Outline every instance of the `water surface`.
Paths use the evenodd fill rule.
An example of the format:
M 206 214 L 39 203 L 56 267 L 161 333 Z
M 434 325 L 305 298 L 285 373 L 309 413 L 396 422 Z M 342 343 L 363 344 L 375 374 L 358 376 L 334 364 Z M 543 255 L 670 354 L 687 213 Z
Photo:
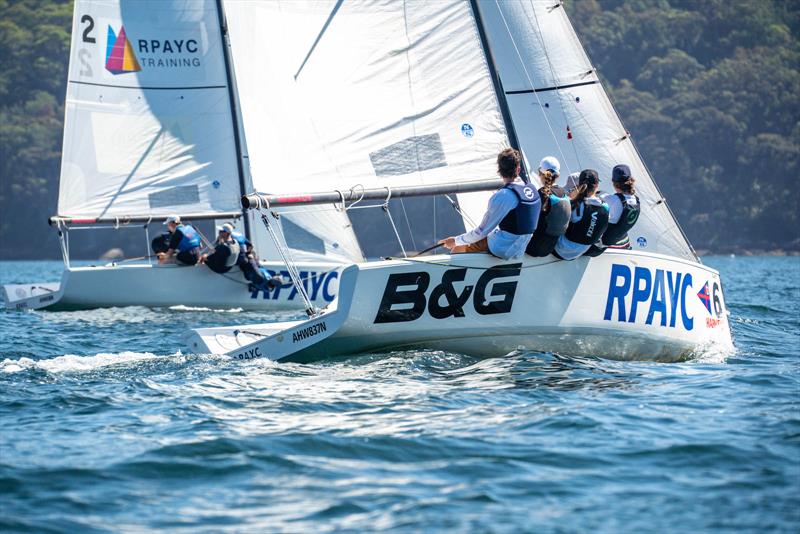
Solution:
M 704 260 L 721 271 L 737 348 L 735 355 L 703 354 L 686 363 L 664 364 L 567 357 L 549 353 L 517 352 L 502 358 L 479 359 L 452 353 L 409 351 L 355 356 L 307 365 L 246 361 L 182 354 L 180 335 L 192 326 L 261 322 L 262 314 L 232 310 L 127 308 L 68 312 L 0 312 L 0 530 L 38 532 L 167 531 L 301 531 L 452 530 L 476 532 L 668 531 L 729 530 L 798 532 L 800 520 L 800 258 L 705 258 Z M 0 262 L 0 283 L 20 283 L 58 279 L 61 267 L 57 262 Z M 292 313 L 271 315 L 270 320 L 290 320 Z

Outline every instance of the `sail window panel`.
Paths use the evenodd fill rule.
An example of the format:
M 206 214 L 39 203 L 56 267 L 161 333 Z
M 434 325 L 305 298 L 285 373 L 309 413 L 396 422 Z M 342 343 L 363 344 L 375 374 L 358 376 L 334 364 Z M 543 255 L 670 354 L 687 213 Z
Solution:
M 409 138 L 380 149 L 370 154 L 370 158 L 376 176 L 399 176 L 446 166 L 447 164 L 439 135 L 432 134 Z
M 641 200 L 643 207 L 639 220 L 630 235 L 636 248 L 690 259 L 694 257 L 666 204 L 660 203 L 661 195 L 612 108 L 601 86 L 596 84 L 556 91 L 541 95 L 539 101 L 534 94 L 509 95 L 508 100 L 523 150 L 533 161 L 547 155 L 554 155 L 561 161 L 562 173 L 558 184 L 565 185 L 568 175 L 590 167 L 598 171 L 601 181 L 600 190 L 612 193 L 611 172 L 614 165 L 624 163 L 629 165 L 636 180 L 637 193 Z M 637 244 L 637 237 L 645 237 L 644 246 Z
M 598 79 L 569 21 L 564 9 L 557 0 L 530 0 L 525 2 L 488 0 L 481 0 L 479 4 L 495 62 L 506 92 L 546 88 L 594 81 Z

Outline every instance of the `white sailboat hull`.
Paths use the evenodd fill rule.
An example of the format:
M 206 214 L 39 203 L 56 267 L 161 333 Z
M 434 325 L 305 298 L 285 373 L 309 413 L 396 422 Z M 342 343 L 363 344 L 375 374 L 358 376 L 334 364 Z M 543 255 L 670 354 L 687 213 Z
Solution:
M 302 361 L 352 353 L 410 348 L 430 348 L 484 356 L 496 356 L 522 349 L 577 355 L 594 355 L 612 359 L 679 360 L 707 347 L 729 352 L 733 346 L 718 272 L 700 264 L 656 254 L 627 251 L 610 251 L 597 258 L 581 258 L 573 262 L 555 261 L 553 257 L 503 261 L 482 253 L 428 257 L 425 261 L 407 260 L 374 262 L 351 266 L 342 273 L 339 296 L 323 315 L 306 321 L 193 330 L 186 341 L 193 352 L 226 354 L 238 359 L 261 358 Z
M 261 263 L 271 273 L 282 274 L 285 282 L 284 286 L 267 292 L 252 290 L 237 267 L 222 276 L 201 265 L 193 266 L 133 264 L 75 267 L 65 269 L 60 283 L 20 284 L 4 286 L 5 309 L 85 309 L 105 307 L 138 306 L 166 307 L 179 305 L 217 309 L 237 308 L 268 311 L 277 310 L 304 309 L 304 305 L 301 297 L 291 284 L 284 266 L 278 263 Z M 296 264 L 313 303 L 322 307 L 334 300 L 338 288 L 340 263 L 308 262 Z

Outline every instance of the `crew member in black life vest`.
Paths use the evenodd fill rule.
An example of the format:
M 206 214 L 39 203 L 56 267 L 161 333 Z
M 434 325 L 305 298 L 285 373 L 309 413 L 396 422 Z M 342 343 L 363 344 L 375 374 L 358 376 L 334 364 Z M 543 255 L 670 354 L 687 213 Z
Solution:
M 608 225 L 609 211 L 609 206 L 595 195 L 599 186 L 599 178 L 597 172 L 591 169 L 585 169 L 580 173 L 577 187 L 570 194 L 572 211 L 569 225 L 565 234 L 559 237 L 553 255 L 563 260 L 572 260 L 581 256 L 594 244 L 600 240 Z
M 211 254 L 204 254 L 200 256 L 199 263 L 204 263 L 213 271 L 220 274 L 226 273 L 236 264 L 239 257 L 240 249 L 239 243 L 232 237 L 232 227 L 229 223 L 217 228 L 218 234 L 214 250 Z
M 638 220 L 640 214 L 641 206 L 639 199 L 635 192 L 635 180 L 632 176 L 628 165 L 621 164 L 614 167 L 612 173 L 612 183 L 616 192 L 607 194 L 602 196 L 603 200 L 609 205 L 609 224 L 600 242 L 592 246 L 586 254 L 590 256 L 596 256 L 600 254 L 606 249 L 632 249 L 628 233 Z
M 570 201 L 564 189 L 554 183 L 559 178 L 560 165 L 557 159 L 551 155 L 541 160 L 538 171 L 540 181 L 543 185 L 538 191 L 542 205 L 537 227 L 526 249 L 527 254 L 534 257 L 545 257 L 552 253 L 559 237 L 566 232 L 571 214 L 571 208 Z
M 532 185 L 524 183 L 519 176 L 521 169 L 521 157 L 519 151 L 509 148 L 502 151 L 497 157 L 498 173 L 506 184 L 493 194 L 489 201 L 487 210 L 480 224 L 474 229 L 461 235 L 444 239 L 439 242 L 454 253 L 465 252 L 489 252 L 495 256 L 504 259 L 518 258 L 522 256 L 529 241 L 537 226 L 541 204 L 539 196 Z
M 171 215 L 164 222 L 170 232 L 170 236 L 167 251 L 157 253 L 158 260 L 160 264 L 171 262 L 173 257 L 179 264 L 190 265 L 196 264 L 199 256 L 201 242 L 199 233 L 189 224 L 183 225 L 179 216 L 175 215 Z

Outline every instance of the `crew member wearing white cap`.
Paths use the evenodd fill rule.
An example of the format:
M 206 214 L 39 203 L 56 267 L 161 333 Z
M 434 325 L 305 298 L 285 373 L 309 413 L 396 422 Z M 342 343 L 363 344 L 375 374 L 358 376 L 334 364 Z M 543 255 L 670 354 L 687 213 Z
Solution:
M 502 151 L 497 157 L 498 173 L 502 178 L 505 185 L 493 194 L 489 201 L 487 210 L 480 224 L 474 229 L 458 236 L 443 239 L 440 243 L 454 253 L 465 252 L 488 252 L 497 257 L 504 259 L 519 258 L 525 253 L 525 249 L 538 223 L 541 205 L 539 195 L 532 185 L 524 183 L 520 177 L 521 165 L 521 154 L 515 149 L 509 148 Z
M 217 227 L 218 235 L 215 243 L 214 251 L 210 254 L 204 254 L 200 256 L 199 263 L 204 263 L 213 271 L 220 274 L 228 272 L 238 261 L 240 250 L 240 244 L 232 237 L 233 231 L 233 225 L 227 223 Z
M 542 206 L 537 227 L 526 249 L 527 254 L 534 257 L 545 257 L 552 253 L 560 236 L 566 232 L 570 220 L 571 212 L 570 200 L 563 188 L 555 184 L 560 174 L 560 163 L 554 156 L 547 156 L 540 161 L 538 175 L 542 186 L 538 191 Z
M 187 265 L 195 265 L 198 260 L 201 242 L 199 233 L 189 224 L 181 224 L 181 218 L 177 215 L 170 215 L 163 224 L 169 229 L 170 235 L 167 252 L 159 252 L 157 255 L 160 264 L 172 262 L 173 258 L 180 264 Z

